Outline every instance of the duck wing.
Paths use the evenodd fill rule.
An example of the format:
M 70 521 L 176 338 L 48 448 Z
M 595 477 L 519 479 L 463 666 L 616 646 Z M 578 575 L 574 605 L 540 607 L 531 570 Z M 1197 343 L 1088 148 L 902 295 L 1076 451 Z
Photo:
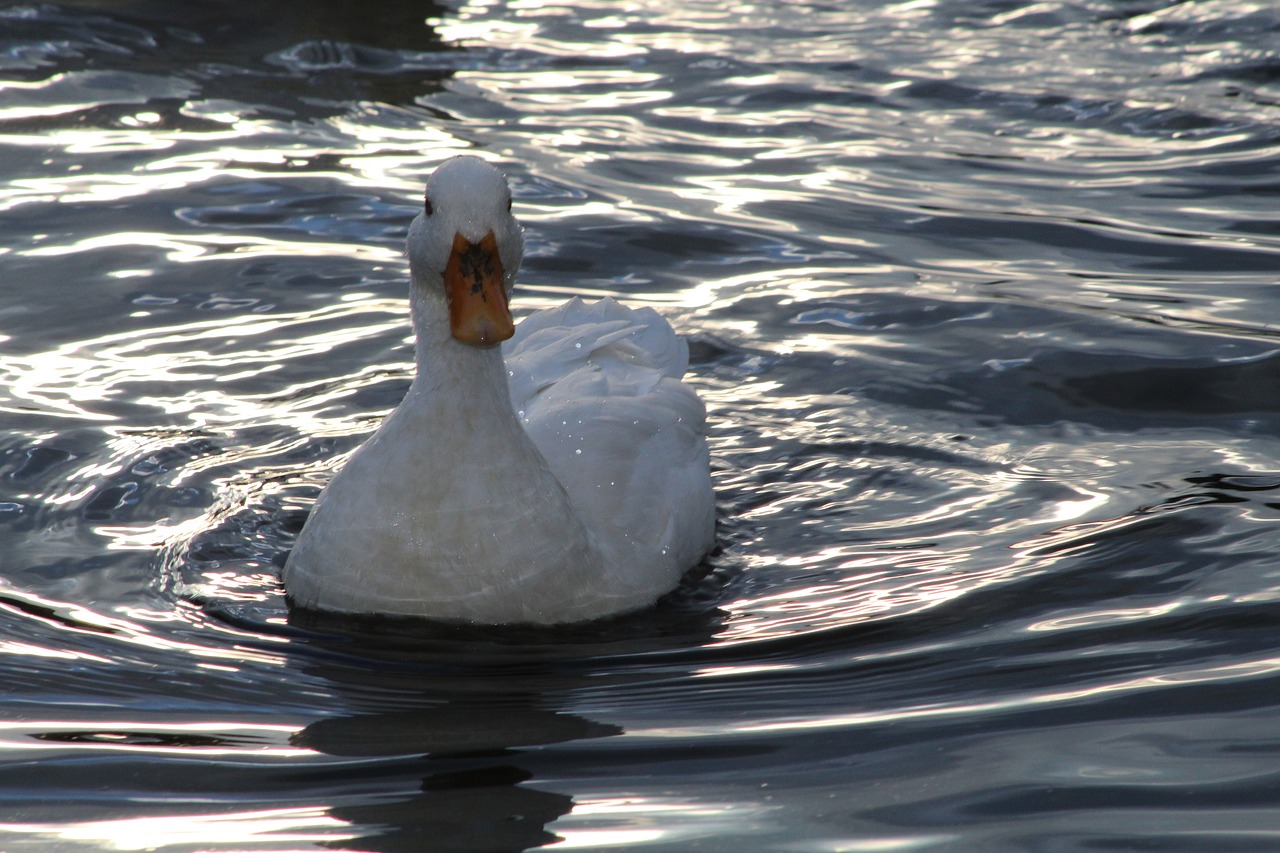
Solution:
M 714 540 L 714 504 L 705 438 L 705 408 L 692 389 L 680 381 L 688 365 L 688 345 L 657 312 L 647 307 L 631 309 L 609 298 L 588 304 L 575 297 L 566 304 L 528 316 L 504 346 L 512 405 L 524 427 L 619 574 L 619 585 L 650 584 L 668 588 L 709 550 Z

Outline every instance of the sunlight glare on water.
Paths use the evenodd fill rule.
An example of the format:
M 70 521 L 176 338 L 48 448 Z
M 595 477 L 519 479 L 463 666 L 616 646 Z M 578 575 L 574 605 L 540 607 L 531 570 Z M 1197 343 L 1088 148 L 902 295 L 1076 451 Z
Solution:
M 99 849 L 119 851 L 142 851 L 193 845 L 237 845 L 323 843 L 338 843 L 359 836 L 339 831 L 345 824 L 326 815 L 323 808 L 311 807 L 292 809 L 275 809 L 235 814 L 207 815 L 182 815 L 65 824 L 0 824 L 0 831 L 43 838 L 56 842 L 79 842 L 93 845 Z

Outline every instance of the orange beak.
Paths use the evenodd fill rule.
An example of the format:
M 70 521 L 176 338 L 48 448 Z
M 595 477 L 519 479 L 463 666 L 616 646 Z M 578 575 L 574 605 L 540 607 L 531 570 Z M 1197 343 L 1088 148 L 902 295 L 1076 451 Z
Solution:
M 504 283 L 504 272 L 493 231 L 489 231 L 478 243 L 472 243 L 460 234 L 455 234 L 451 254 L 442 276 L 450 311 L 451 334 L 456 340 L 475 346 L 491 346 L 509 338 L 515 333 Z

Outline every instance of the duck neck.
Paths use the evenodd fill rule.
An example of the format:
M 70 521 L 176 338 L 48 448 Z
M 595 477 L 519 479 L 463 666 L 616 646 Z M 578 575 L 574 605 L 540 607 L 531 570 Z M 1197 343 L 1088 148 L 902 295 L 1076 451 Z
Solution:
M 416 372 L 409 394 L 426 398 L 432 411 L 448 411 L 456 415 L 473 412 L 484 416 L 490 425 L 501 423 L 517 430 L 521 429 L 510 404 L 506 367 L 500 346 L 478 347 L 459 342 L 451 335 L 447 306 L 442 297 L 425 290 L 432 285 L 414 281 L 410 292 L 411 312 L 416 339 L 415 352 Z

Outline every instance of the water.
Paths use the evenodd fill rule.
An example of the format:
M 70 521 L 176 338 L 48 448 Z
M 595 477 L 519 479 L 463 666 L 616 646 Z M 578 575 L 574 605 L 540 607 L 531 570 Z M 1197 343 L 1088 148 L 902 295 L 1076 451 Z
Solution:
M 1280 11 L 1248 0 L 1071 2 L 613 3 L 294 4 L 137 3 L 0 6 L 0 727 L 0 850 L 518 850 L 527 848 L 681 850 L 1273 850 L 1279 848 L 1280 522 Z M 404 393 L 412 365 L 401 243 L 432 165 L 459 151 L 481 151 L 510 173 L 530 247 L 516 303 L 523 312 L 581 293 L 658 306 L 693 343 L 692 379 L 710 409 L 721 548 L 656 610 L 600 625 L 546 632 L 291 621 L 277 571 L 321 484 Z

